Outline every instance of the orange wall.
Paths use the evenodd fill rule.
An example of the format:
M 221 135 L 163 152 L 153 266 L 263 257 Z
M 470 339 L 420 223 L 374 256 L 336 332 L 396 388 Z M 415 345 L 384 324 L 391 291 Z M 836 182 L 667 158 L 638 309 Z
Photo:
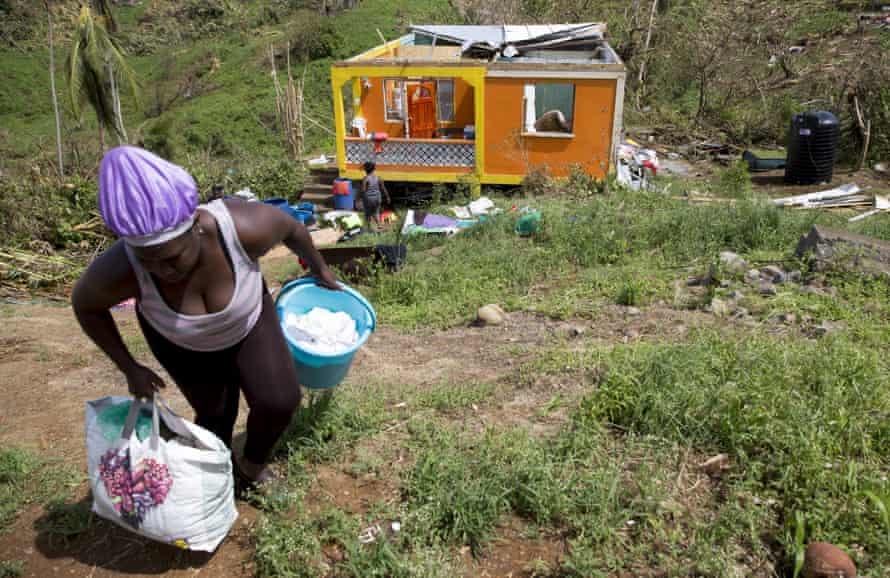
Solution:
M 371 89 L 363 89 L 362 104 L 363 115 L 367 120 L 367 132 L 386 132 L 392 137 L 404 137 L 403 122 L 392 123 L 385 122 L 383 86 L 385 78 L 379 77 L 374 77 L 369 79 L 371 83 Z M 455 79 L 455 122 L 446 126 L 462 127 L 468 124 L 474 124 L 473 88 L 462 79 Z
M 567 82 L 553 79 L 542 80 L 519 78 L 487 78 L 485 96 L 485 173 L 489 175 L 526 175 L 530 168 L 546 165 L 553 176 L 567 176 L 573 164 L 579 164 L 591 175 L 604 179 L 609 166 L 613 126 L 616 80 L 575 79 L 571 81 L 575 86 L 573 138 L 520 137 L 523 123 L 523 86 L 528 83 Z

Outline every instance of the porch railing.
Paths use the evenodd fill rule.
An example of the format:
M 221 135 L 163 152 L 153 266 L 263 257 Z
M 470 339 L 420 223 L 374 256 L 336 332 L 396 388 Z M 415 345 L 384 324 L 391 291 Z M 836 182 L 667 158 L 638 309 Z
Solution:
M 346 164 L 361 164 L 370 160 L 379 165 L 391 165 L 413 167 L 465 167 L 470 168 L 475 166 L 475 142 L 467 140 L 423 139 L 391 139 L 384 142 L 380 153 L 375 153 L 375 144 L 371 141 L 355 138 L 346 138 Z

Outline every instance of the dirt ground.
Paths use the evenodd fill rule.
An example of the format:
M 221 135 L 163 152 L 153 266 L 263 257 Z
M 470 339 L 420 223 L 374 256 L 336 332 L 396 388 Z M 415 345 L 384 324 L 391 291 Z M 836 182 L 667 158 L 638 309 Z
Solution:
M 86 460 L 83 429 L 84 403 L 89 400 L 126 391 L 124 379 L 83 333 L 67 305 L 27 303 L 0 305 L 0 445 L 24 447 L 84 471 Z M 26 576 L 189 576 L 252 576 L 253 529 L 259 512 L 239 501 L 240 518 L 230 536 L 213 556 L 187 552 L 139 538 L 96 518 L 88 531 L 69 541 L 54 540 L 38 529 L 47 512 L 37 504 L 25 509 L 8 532 L 0 534 L 0 560 L 23 560 Z M 344 388 L 369 377 L 421 388 L 443 383 L 494 382 L 515 371 L 524 353 L 564 338 L 567 324 L 527 313 L 516 313 L 501 327 L 461 327 L 439 333 L 419 335 L 401 333 L 383 325 L 359 354 Z M 654 307 L 639 313 L 618 306 L 606 308 L 596 320 L 572 323 L 581 330 L 583 341 L 621 342 L 633 339 L 681 337 L 692 326 L 712 323 L 709 315 Z M 507 523 L 483 561 L 465 554 L 469 576 L 521 576 L 527 563 L 538 558 L 555 563 L 565 548 L 559 538 L 542 536 L 532 539 L 522 538 L 518 529 Z M 530 391 L 519 389 L 472 415 L 479 428 L 488 423 L 512 423 L 547 429 L 546 422 L 528 420 L 554 393 L 573 385 L 554 382 Z M 323 481 L 327 499 L 349 512 L 362 513 L 370 502 L 392 496 L 396 488 L 366 483 L 331 466 L 321 466 L 313 475 Z M 132 309 L 114 313 L 123 336 L 137 358 L 160 370 L 144 344 Z M 165 394 L 175 411 L 192 416 L 183 396 L 171 384 Z M 90 498 L 86 482 L 76 488 L 76 498 L 85 508 Z M 246 412 L 242 410 L 238 427 L 242 429 Z

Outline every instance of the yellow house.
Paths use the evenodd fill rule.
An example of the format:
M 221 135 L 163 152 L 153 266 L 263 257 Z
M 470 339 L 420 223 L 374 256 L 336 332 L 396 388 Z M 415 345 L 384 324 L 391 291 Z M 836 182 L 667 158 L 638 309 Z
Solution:
M 619 57 L 605 39 L 606 25 L 594 23 L 556 25 L 512 26 L 414 26 L 408 34 L 331 67 L 337 139 L 337 163 L 341 178 L 362 179 L 364 162 L 373 160 L 382 179 L 399 182 L 455 182 L 468 176 L 483 184 L 518 184 L 531 169 L 546 166 L 553 176 L 564 176 L 576 165 L 595 177 L 604 177 L 611 167 L 620 138 L 626 70 Z

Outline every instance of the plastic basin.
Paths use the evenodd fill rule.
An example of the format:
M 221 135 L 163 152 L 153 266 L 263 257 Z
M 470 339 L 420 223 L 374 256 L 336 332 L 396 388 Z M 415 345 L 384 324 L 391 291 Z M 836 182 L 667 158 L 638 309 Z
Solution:
M 338 385 L 347 375 L 355 354 L 364 344 L 376 328 L 376 314 L 372 306 L 363 296 L 353 289 L 343 284 L 343 291 L 333 291 L 317 286 L 314 278 L 303 278 L 287 284 L 281 289 L 276 300 L 276 307 L 283 333 L 297 370 L 298 378 L 301 384 L 310 389 L 327 389 Z M 334 355 L 317 354 L 305 350 L 289 336 L 284 323 L 287 313 L 298 315 L 307 314 L 314 306 L 337 312 L 345 312 L 356 321 L 356 327 L 359 337 L 356 343 L 347 351 Z

